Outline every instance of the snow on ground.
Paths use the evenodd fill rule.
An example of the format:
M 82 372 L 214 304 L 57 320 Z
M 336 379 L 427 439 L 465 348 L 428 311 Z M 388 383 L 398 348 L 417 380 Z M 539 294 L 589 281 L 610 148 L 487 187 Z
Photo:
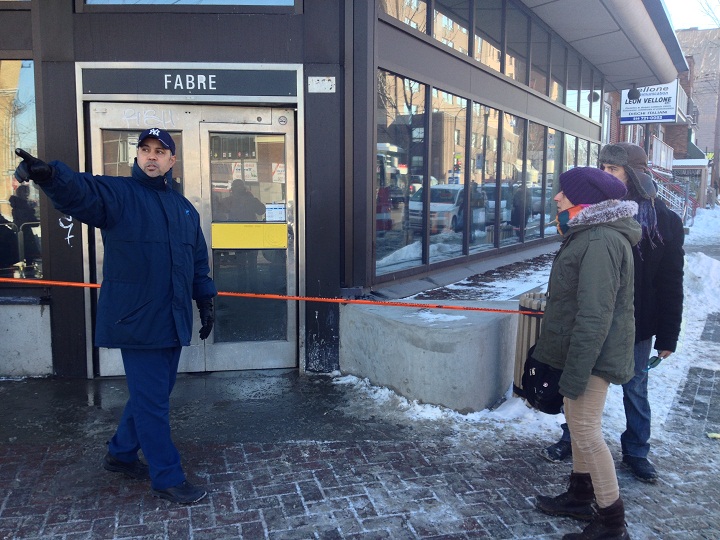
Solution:
M 683 387 L 689 367 L 700 367 L 715 370 L 720 369 L 720 344 L 700 340 L 708 314 L 720 312 L 720 261 L 707 256 L 701 250 L 685 256 L 684 301 L 684 319 L 677 351 L 649 373 L 649 394 L 653 416 L 653 437 L 662 437 L 662 427 L 671 409 L 677 391 Z M 510 387 L 504 401 L 494 409 L 464 415 L 449 409 L 406 399 L 386 388 L 374 386 L 367 380 L 351 376 L 336 376 L 334 383 L 352 386 L 358 395 L 376 402 L 377 408 L 394 420 L 403 419 L 409 422 L 437 422 L 456 431 L 459 436 L 494 436 L 501 429 L 507 437 L 507 430 L 511 430 L 513 436 L 555 441 L 560 435 L 559 425 L 564 419 L 562 415 L 548 415 L 529 409 L 521 398 L 513 397 Z M 715 246 L 720 235 L 720 207 L 698 211 L 684 245 L 696 248 L 704 246 Z M 508 300 L 526 291 L 547 283 L 550 267 L 549 263 L 529 273 L 505 281 L 501 279 L 492 283 L 492 300 Z M 621 386 L 611 385 L 603 422 L 604 431 L 609 438 L 617 438 L 625 427 L 625 422 Z M 448 288 L 460 291 L 472 288 L 470 281 L 464 280 Z

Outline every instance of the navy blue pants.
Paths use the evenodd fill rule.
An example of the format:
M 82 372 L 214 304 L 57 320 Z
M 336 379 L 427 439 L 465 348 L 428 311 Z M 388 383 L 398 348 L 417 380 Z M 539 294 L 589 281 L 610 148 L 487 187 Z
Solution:
M 132 462 L 138 459 L 138 451 L 142 449 L 149 468 L 153 489 L 164 489 L 180 484 L 186 479 L 181 466 L 180 456 L 172 441 L 169 418 L 169 398 L 175 383 L 180 355 L 182 347 L 173 347 L 160 349 L 121 349 L 126 378 L 130 396 L 115 434 L 108 444 L 109 453 L 121 461 Z
M 623 398 L 626 421 L 626 429 L 621 436 L 621 446 L 623 455 L 643 458 L 647 458 L 650 447 L 649 440 L 651 433 L 651 411 L 648 396 L 648 374 L 647 369 L 651 350 L 652 338 L 634 344 L 635 375 L 629 382 L 623 385 Z M 567 424 L 563 422 L 562 427 L 563 433 L 561 440 L 570 442 L 570 435 Z

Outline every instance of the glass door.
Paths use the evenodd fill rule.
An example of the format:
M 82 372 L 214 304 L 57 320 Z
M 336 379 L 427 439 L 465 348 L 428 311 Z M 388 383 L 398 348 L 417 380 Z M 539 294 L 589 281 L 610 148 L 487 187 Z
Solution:
M 173 170 L 174 188 L 190 200 L 199 211 L 204 233 L 209 247 L 212 274 L 219 291 L 226 293 L 245 293 L 243 297 L 222 294 L 215 299 L 216 319 L 214 330 L 205 342 L 198 338 L 199 321 L 196 313 L 191 346 L 183 348 L 179 371 L 190 372 L 297 367 L 297 302 L 250 296 L 259 293 L 296 295 L 295 220 L 295 168 L 294 111 L 290 109 L 256 108 L 223 106 L 120 103 L 89 103 L 92 173 L 129 177 L 136 153 L 138 134 L 150 127 L 160 127 L 170 132 L 176 143 L 177 162 Z M 100 376 L 123 375 L 121 356 L 117 349 L 99 349 Z M 100 231 L 96 231 L 94 268 L 98 284 L 102 281 L 103 250 Z

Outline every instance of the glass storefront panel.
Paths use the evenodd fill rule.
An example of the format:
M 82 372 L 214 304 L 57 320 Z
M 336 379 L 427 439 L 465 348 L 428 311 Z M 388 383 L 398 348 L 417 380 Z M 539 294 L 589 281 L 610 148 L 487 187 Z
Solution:
M 602 99 L 603 93 L 603 82 L 601 74 L 597 71 L 593 71 L 593 88 L 592 97 L 591 118 L 600 124 L 601 120 L 601 113 L 603 109 L 603 103 Z
M 561 172 L 568 170 L 576 166 L 577 150 L 577 137 L 566 134 L 565 133 L 564 138 L 565 146 L 564 165 Z
M 507 45 L 505 67 L 505 74 L 520 83 L 527 84 L 528 34 L 529 20 L 527 15 L 510 1 L 508 1 L 507 6 L 506 43 Z
M 571 109 L 578 111 L 579 105 L 580 65 L 580 58 L 574 53 L 569 51 L 567 57 L 567 88 L 566 92 L 565 105 Z
M 433 16 L 433 37 L 448 46 L 464 54 L 469 54 L 469 19 L 471 0 L 436 0 Z
M 384 11 L 388 15 L 424 33 L 427 31 L 427 4 L 426 0 L 380 0 L 378 5 L 380 10 Z
M 211 197 L 213 222 L 235 222 L 278 221 L 274 216 L 285 216 L 286 185 L 285 178 L 285 135 L 226 133 L 211 133 L 210 138 Z
M 592 70 L 590 66 L 587 62 L 583 61 L 582 63 L 580 93 L 579 112 L 585 116 L 590 118 L 593 97 L 592 92 Z
M 525 232 L 525 239 L 537 238 L 541 236 L 543 224 L 550 221 L 549 213 L 552 196 L 549 188 L 545 187 L 545 168 L 546 128 L 538 123 L 530 122 L 528 131 L 527 168 L 527 188 L 530 193 L 530 214 Z
M 497 171 L 497 143 L 499 110 L 477 103 L 472 104 L 472 122 L 469 161 L 471 186 L 470 195 L 471 220 L 469 244 L 470 253 L 475 253 L 494 248 L 494 235 L 492 227 L 487 230 L 487 221 L 490 214 L 494 215 Z M 488 196 L 492 196 L 492 202 Z
M 462 255 L 463 222 L 464 214 L 466 153 L 467 100 L 454 95 L 441 91 L 432 104 L 432 136 L 430 148 L 430 176 L 439 180 L 438 184 L 430 186 L 430 204 L 427 221 L 430 232 L 430 241 L 429 262 L 433 263 Z M 411 225 L 418 220 L 417 208 L 424 199 L 423 188 L 414 194 L 409 203 Z
M 42 278 L 42 257 L 41 250 L 42 234 L 39 215 L 40 205 L 39 190 L 33 182 L 19 183 L 13 174 L 19 160 L 13 151 L 20 147 L 37 156 L 37 132 L 35 112 L 34 70 L 32 61 L 14 60 L 0 60 L 0 121 L 2 125 L 0 136 L 3 151 L 0 155 L 2 176 L 0 180 L 0 273 L 1 277 Z
M 551 44 L 551 70 L 550 93 L 550 98 L 557 102 L 564 103 L 565 99 L 566 60 L 566 48 L 557 38 L 553 38 Z
M 560 190 L 558 178 L 561 172 L 562 154 L 562 132 L 548 127 L 547 134 L 547 153 L 545 187 L 553 198 Z M 558 234 L 556 226 L 557 203 L 551 199 L 548 213 L 551 219 L 545 223 L 545 228 L 544 233 L 546 237 L 554 234 Z
M 532 62 L 529 87 L 543 94 L 547 95 L 548 70 L 550 37 L 548 32 L 537 24 L 533 22 L 531 30 L 531 40 Z
M 226 6 L 293 6 L 296 0 L 85 0 L 86 5 L 192 5 L 211 6 L 215 5 Z
M 589 165 L 589 158 L 588 147 L 589 141 L 581 139 L 578 140 L 577 157 L 577 166 L 581 167 L 585 167 Z
M 425 139 L 425 104 L 426 86 L 417 82 L 380 69 L 377 76 L 376 116 L 377 126 L 377 143 L 374 185 L 375 203 L 375 258 L 376 275 L 381 275 L 422 265 L 422 243 L 424 199 L 416 197 L 420 188 L 439 182 L 437 177 L 426 178 Z
M 218 290 L 230 292 L 244 292 L 251 291 L 255 293 L 282 295 L 287 295 L 286 262 L 286 249 L 214 249 L 212 253 L 213 259 L 213 278 Z M 217 316 L 214 328 L 214 343 L 229 342 L 287 340 L 287 310 L 285 301 L 253 298 L 220 296 L 215 299 L 215 308 Z
M 599 155 L 600 145 L 594 143 L 590 143 L 589 166 L 594 167 L 599 167 Z
M 505 113 L 503 119 L 502 153 L 501 158 L 502 162 L 501 179 L 501 210 L 503 206 L 509 211 L 510 219 L 508 223 L 501 217 L 499 228 L 501 246 L 524 241 L 531 209 L 530 193 L 527 187 L 527 172 L 525 168 L 525 141 L 527 121 L 523 118 Z
M 475 19 L 475 37 L 474 58 L 483 64 L 497 71 L 501 70 L 502 15 L 503 9 L 503 0 L 486 0 L 481 2 L 476 2 Z

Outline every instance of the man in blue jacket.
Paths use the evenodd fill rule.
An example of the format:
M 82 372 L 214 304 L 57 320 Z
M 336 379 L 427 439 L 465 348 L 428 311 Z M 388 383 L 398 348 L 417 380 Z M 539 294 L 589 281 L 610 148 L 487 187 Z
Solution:
M 218 292 L 209 274 L 208 249 L 201 229 L 199 214 L 188 200 L 172 189 L 172 168 L 176 161 L 174 141 L 167 131 L 153 127 L 141 133 L 131 177 L 96 176 L 75 172 L 62 162 L 45 163 L 21 149 L 15 151 L 23 160 L 16 169 L 17 178 L 24 183 L 32 179 L 47 195 L 58 210 L 101 230 L 104 246 L 103 280 L 98 301 L 95 338 L 96 347 L 120 348 L 130 396 L 115 434 L 109 442 L 103 465 L 105 469 L 139 479 L 150 478 L 153 495 L 181 504 L 195 503 L 208 493 L 188 482 L 183 471 L 179 453 L 172 442 L 169 418 L 169 398 L 175 382 L 182 347 L 190 344 L 193 320 L 192 299 L 196 301 L 202 325 L 200 339 L 207 339 L 214 323 L 212 299 Z M 141 448 L 148 465 L 137 457 Z

